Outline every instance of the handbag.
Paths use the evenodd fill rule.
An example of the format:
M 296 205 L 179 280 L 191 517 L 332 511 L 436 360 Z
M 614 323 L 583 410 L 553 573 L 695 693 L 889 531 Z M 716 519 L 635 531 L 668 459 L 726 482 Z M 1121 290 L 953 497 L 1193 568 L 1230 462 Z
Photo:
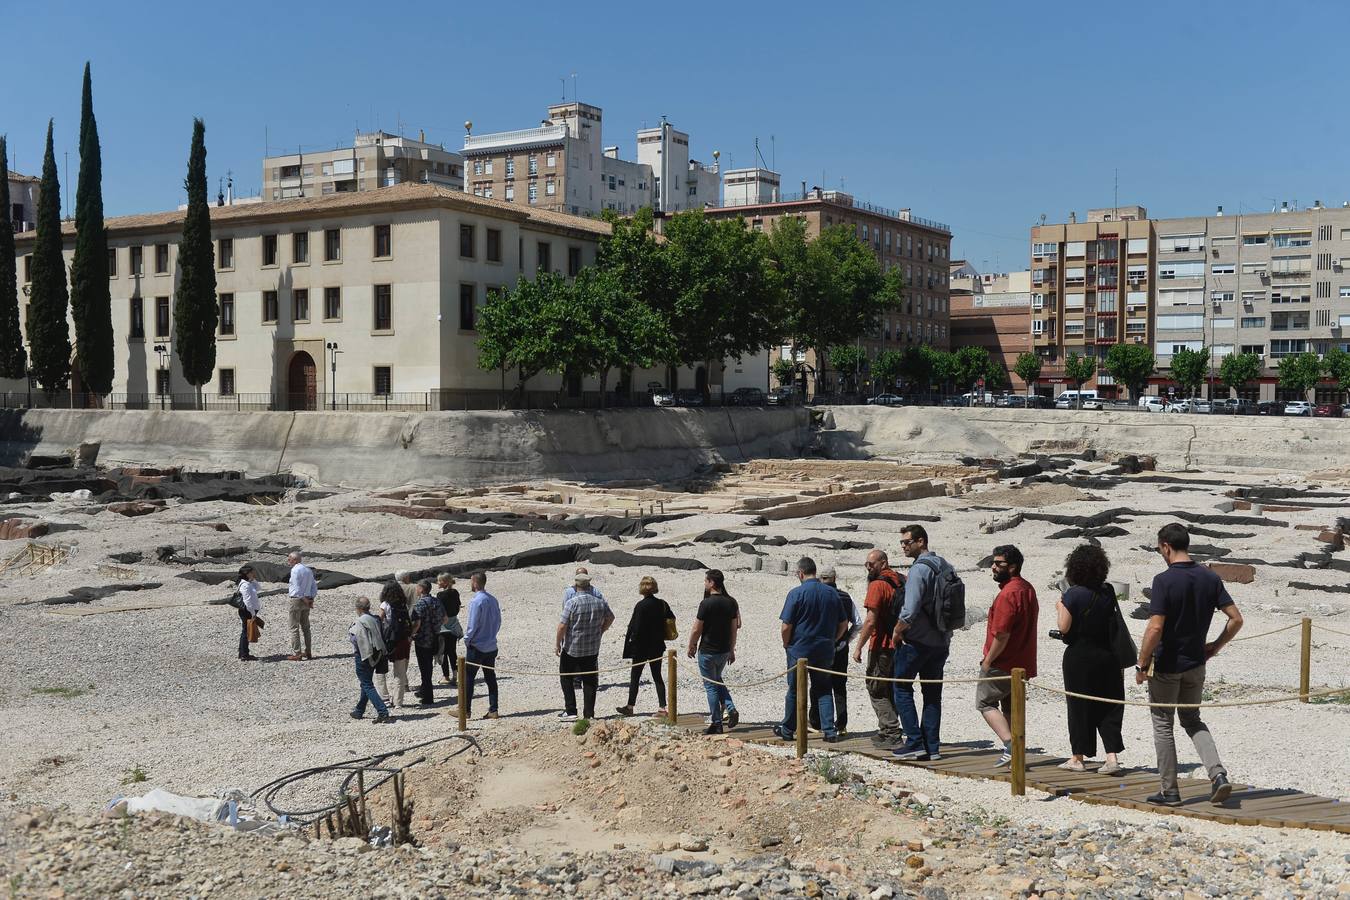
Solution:
M 446 627 L 446 632 L 451 635 L 453 639 L 458 640 L 464 638 L 464 630 L 457 616 L 452 616 L 448 621 Z
M 679 636 L 677 621 L 674 617 L 669 617 L 664 620 L 665 629 L 664 632 L 664 640 L 669 641 L 676 640 Z
M 255 643 L 259 641 L 264 623 L 255 616 L 246 621 L 247 639 L 249 643 Z
M 1113 625 L 1111 637 L 1112 651 L 1118 664 L 1122 669 L 1130 667 L 1136 664 L 1138 657 L 1138 650 L 1133 638 L 1125 622 L 1123 613 L 1118 602 L 1112 596 L 1112 604 L 1113 610 Z

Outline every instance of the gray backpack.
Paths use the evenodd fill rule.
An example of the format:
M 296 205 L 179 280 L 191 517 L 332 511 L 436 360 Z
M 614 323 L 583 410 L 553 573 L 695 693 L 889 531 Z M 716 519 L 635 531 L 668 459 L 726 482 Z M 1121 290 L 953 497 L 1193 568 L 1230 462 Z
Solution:
M 950 565 L 944 568 L 932 557 L 916 559 L 916 564 L 924 564 L 934 572 L 935 577 L 932 583 L 932 595 L 929 601 L 929 612 L 936 629 L 946 633 L 965 627 L 966 619 L 965 594 L 965 584 Z

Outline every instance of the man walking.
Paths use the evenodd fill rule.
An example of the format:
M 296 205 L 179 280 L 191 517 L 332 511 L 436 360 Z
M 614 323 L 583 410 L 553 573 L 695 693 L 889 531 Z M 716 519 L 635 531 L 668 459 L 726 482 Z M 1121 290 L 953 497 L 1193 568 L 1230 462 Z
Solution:
M 471 575 L 470 586 L 474 593 L 469 602 L 467 625 L 465 630 L 466 674 L 464 687 L 466 710 L 471 712 L 476 674 L 480 666 L 487 667 L 482 670 L 488 693 L 489 708 L 484 719 L 499 719 L 498 704 L 498 690 L 495 668 L 498 652 L 497 639 L 501 624 L 501 614 L 498 600 L 485 590 L 487 577 L 485 572 L 478 571 Z
M 864 644 L 868 647 L 865 685 L 878 722 L 878 733 L 872 737 L 872 743 L 879 748 L 893 749 L 899 746 L 903 739 L 895 707 L 893 685 L 888 679 L 894 677 L 894 650 L 892 635 L 896 620 L 896 609 L 903 596 L 904 577 L 891 568 L 886 551 L 874 549 L 868 554 L 865 564 L 868 575 L 868 587 L 864 602 L 865 616 L 853 654 L 853 660 L 860 663 Z
M 565 708 L 559 717 L 564 721 L 576 721 L 578 717 L 576 697 L 576 681 L 580 679 L 583 695 L 582 715 L 588 720 L 594 719 L 596 694 L 598 689 L 598 658 L 602 635 L 613 624 L 615 617 L 605 601 L 592 592 L 589 573 L 578 571 L 575 576 L 575 591 L 565 602 L 556 635 L 555 653 L 559 658 L 560 672 Z
M 810 557 L 802 557 L 796 567 L 800 584 L 789 593 L 780 616 L 782 641 L 786 652 L 788 669 L 784 720 L 773 730 L 780 739 L 792 740 L 798 727 L 806 728 L 808 723 L 797 721 L 797 681 L 795 667 L 798 659 L 805 659 L 808 665 L 823 670 L 829 669 L 833 661 L 835 644 L 848 628 L 847 620 L 840 622 L 840 604 L 837 592 L 817 579 L 815 562 Z M 830 676 L 823 671 L 810 670 L 808 674 L 809 688 L 809 706 L 817 708 L 825 742 L 838 742 Z
M 375 724 L 384 724 L 392 721 L 387 708 L 375 688 L 372 679 L 374 666 L 383 658 L 387 651 L 382 635 L 379 619 L 370 613 L 370 600 L 360 596 L 355 602 L 357 618 L 349 630 L 349 639 L 354 651 L 355 668 L 358 680 L 360 695 L 356 705 L 350 713 L 351 718 L 358 720 L 364 717 L 366 707 L 368 703 L 374 706 L 376 713 Z
M 575 569 L 573 583 L 564 589 L 563 598 L 563 604 L 579 591 L 575 580 L 575 576 L 586 575 L 589 579 L 589 574 L 588 569 L 584 566 L 580 566 Z M 597 599 L 604 600 L 603 594 L 598 587 L 591 585 L 589 589 L 589 593 L 593 594 Z
M 1024 556 L 1014 545 L 1002 545 L 994 549 L 991 567 L 993 580 L 1000 585 L 986 622 L 986 638 L 980 665 L 979 678 L 996 678 L 1009 676 L 1014 668 L 1025 669 L 1027 678 L 1036 676 L 1036 652 L 1038 601 L 1034 587 L 1021 576 Z M 1011 732 L 1010 723 L 1012 686 L 1009 680 L 980 682 L 976 688 L 976 707 L 1003 745 L 1003 751 L 996 762 L 997 767 L 1011 764 Z
M 302 555 L 299 551 L 288 554 L 288 561 L 291 566 L 288 589 L 289 605 L 289 626 L 292 652 L 287 660 L 294 661 L 312 658 L 310 616 L 317 594 L 317 584 L 313 570 L 304 564 Z M 303 635 L 303 654 L 301 641 Z
M 860 614 L 850 594 L 838 587 L 836 583 L 836 573 L 833 565 L 819 569 L 819 579 L 823 584 L 835 589 L 839 599 L 840 613 L 840 622 L 847 626 L 843 634 L 835 644 L 833 661 L 829 668 L 835 673 L 829 676 L 835 713 L 835 724 L 837 732 L 842 736 L 846 733 L 848 720 L 847 689 L 848 680 L 847 673 L 850 642 L 859 629 Z M 817 732 L 821 730 L 818 708 L 813 705 L 809 710 L 810 727 Z
M 444 613 L 441 603 L 432 593 L 432 581 L 424 579 L 417 584 L 417 599 L 411 611 L 414 647 L 421 677 L 421 682 L 418 692 L 421 707 L 433 706 L 433 678 L 435 658 L 440 642 L 439 630 Z
M 696 660 L 709 707 L 710 723 L 704 734 L 723 734 L 723 717 L 725 712 L 727 728 L 735 728 L 739 722 L 739 714 L 729 691 L 724 682 L 725 667 L 735 661 L 735 651 L 741 620 L 737 601 L 726 593 L 723 573 L 713 568 L 705 573 L 704 597 L 697 610 L 695 623 L 689 634 L 687 656 Z
M 1196 563 L 1189 557 L 1189 533 L 1182 524 L 1171 523 L 1159 530 L 1157 549 L 1169 568 L 1153 578 L 1150 600 L 1150 619 L 1139 648 L 1136 683 L 1147 682 L 1150 702 L 1169 705 L 1150 709 L 1161 789 L 1146 799 L 1151 803 L 1173 806 L 1181 802 L 1177 777 L 1177 755 L 1173 726 L 1175 715 L 1194 744 L 1211 781 L 1211 803 L 1222 804 L 1233 791 L 1212 735 L 1196 708 L 1174 707 L 1169 704 L 1198 704 L 1202 701 L 1206 663 L 1237 635 L 1244 620 L 1218 574 Z M 1215 641 L 1206 642 L 1215 610 L 1223 611 L 1228 620 Z
M 901 680 L 894 683 L 894 702 L 907 742 L 892 752 L 900 760 L 923 761 L 940 759 L 940 735 L 942 684 L 924 682 L 921 687 L 923 701 L 922 722 L 917 714 L 914 698 L 913 679 L 937 680 L 942 678 L 950 646 L 951 632 L 942 630 L 935 620 L 935 603 L 938 579 L 953 570 L 948 562 L 928 549 L 928 537 L 925 528 L 916 524 L 904 527 L 901 533 L 901 549 L 906 556 L 914 560 L 905 584 L 904 600 L 891 636 L 895 648 L 894 677 Z

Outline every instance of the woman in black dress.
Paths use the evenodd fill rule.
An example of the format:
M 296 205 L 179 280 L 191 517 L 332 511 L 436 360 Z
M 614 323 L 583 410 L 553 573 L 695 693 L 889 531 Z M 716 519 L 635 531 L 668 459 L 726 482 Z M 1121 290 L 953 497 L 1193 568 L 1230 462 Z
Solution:
M 1108 699 L 1124 700 L 1124 682 L 1122 670 L 1113 651 L 1112 638 L 1117 627 L 1115 591 L 1106 581 L 1110 563 L 1101 547 L 1084 544 L 1072 551 L 1066 561 L 1066 579 L 1070 586 L 1057 604 L 1058 627 L 1068 645 L 1063 656 L 1063 677 L 1066 690 Z M 1102 741 L 1106 761 L 1098 771 L 1103 774 L 1118 774 L 1121 770 L 1117 754 L 1123 750 L 1122 734 L 1123 706 L 1070 697 L 1067 701 L 1067 717 L 1072 757 L 1060 767 L 1073 771 L 1084 771 L 1084 760 L 1096 754 L 1098 734 Z
M 662 658 L 666 651 L 667 620 L 675 620 L 675 615 L 667 603 L 657 596 L 657 583 L 654 578 L 647 576 L 641 579 L 638 590 L 642 597 L 634 607 L 627 630 L 622 656 L 634 662 L 631 671 L 627 705 L 616 708 L 620 715 L 632 716 L 638 695 L 643 661 L 651 660 L 650 669 L 660 708 L 657 715 L 666 716 L 665 687 L 661 672 Z

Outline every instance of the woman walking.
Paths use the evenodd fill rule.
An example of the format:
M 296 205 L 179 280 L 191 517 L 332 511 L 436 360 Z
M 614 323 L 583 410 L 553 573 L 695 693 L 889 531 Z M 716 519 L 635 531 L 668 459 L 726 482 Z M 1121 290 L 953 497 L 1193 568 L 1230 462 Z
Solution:
M 438 593 L 435 595 L 442 605 L 444 616 L 440 631 L 440 641 L 439 656 L 443 676 L 440 685 L 451 685 L 456 683 L 457 663 L 457 640 L 463 636 L 463 628 L 457 617 L 461 607 L 460 593 L 454 589 L 455 579 L 448 573 L 440 573 L 437 578 Z
M 661 670 L 666 649 L 666 641 L 671 635 L 667 628 L 675 622 L 675 616 L 667 602 L 657 596 L 658 586 L 654 578 L 645 575 L 640 581 L 638 590 L 641 598 L 634 607 L 627 630 L 622 655 L 633 662 L 631 670 L 627 705 L 616 708 L 620 715 L 632 716 L 638 696 L 643 663 L 649 660 L 653 684 L 658 698 L 658 716 L 666 716 L 666 690 Z
M 1105 581 L 1109 571 L 1109 562 L 1102 548 L 1084 544 L 1072 551 L 1066 561 L 1066 579 L 1070 586 L 1057 604 L 1058 628 L 1067 644 L 1063 659 L 1063 676 L 1066 690 L 1107 699 L 1124 700 L 1124 683 L 1122 669 L 1113 650 L 1113 640 L 1118 624 L 1114 589 Z M 1117 754 L 1123 750 L 1122 731 L 1123 705 L 1069 697 L 1067 701 L 1067 720 L 1072 757 L 1059 767 L 1074 771 L 1084 771 L 1084 760 L 1095 755 L 1099 734 L 1105 751 L 1105 762 L 1098 771 L 1102 774 L 1119 774 L 1121 770 Z
M 256 627 L 260 626 L 262 606 L 259 597 L 255 569 L 250 565 L 244 565 L 239 571 L 239 585 L 240 603 L 237 607 L 241 622 L 241 629 L 238 647 L 238 658 L 242 661 L 254 661 L 258 658 L 251 654 L 249 644 L 250 621 Z
M 401 585 L 395 582 L 388 582 L 381 590 L 380 603 L 383 635 L 396 685 L 392 693 L 388 690 L 387 676 L 380 676 L 381 688 L 387 704 L 391 707 L 402 707 L 408 688 L 407 673 L 411 651 L 412 626 L 405 593 Z

